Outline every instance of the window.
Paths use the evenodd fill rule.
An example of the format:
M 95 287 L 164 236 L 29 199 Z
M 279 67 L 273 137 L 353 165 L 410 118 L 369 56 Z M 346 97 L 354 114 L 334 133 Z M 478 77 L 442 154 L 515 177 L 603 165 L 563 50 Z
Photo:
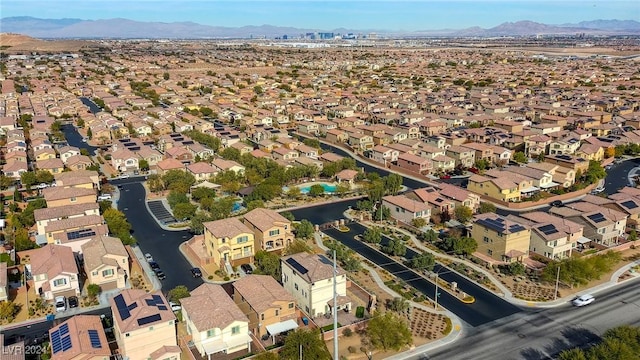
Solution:
M 57 287 L 58 286 L 62 286 L 67 284 L 67 280 L 64 278 L 60 279 L 58 279 L 54 280 L 53 285 Z
M 232 334 L 235 335 L 240 333 L 240 326 L 236 326 L 232 327 Z
M 290 309 L 294 308 L 294 303 L 289 303 L 288 308 Z
M 130 335 L 130 333 L 126 333 L 125 336 L 125 337 L 129 337 Z
M 114 270 L 112 269 L 109 269 L 102 271 L 102 276 L 105 277 L 113 276 L 114 274 Z
M 276 236 L 280 234 L 280 233 L 279 229 L 275 229 L 277 230 L 270 230 L 269 232 L 269 236 Z
M 75 202 L 77 200 L 76 197 L 71 197 L 70 200 L 71 202 Z
M 213 337 L 215 334 L 215 330 L 213 329 L 209 330 L 207 330 L 207 338 Z
M 261 315 L 261 320 L 264 320 L 265 318 L 265 316 L 263 312 Z
M 295 290 L 299 290 L 297 283 L 295 283 L 294 286 Z
M 493 252 L 491 249 L 487 249 L 488 256 L 489 254 L 491 256 Z
M 279 316 L 279 311 L 277 308 L 275 311 L 275 316 Z
M 150 328 L 149 326 L 149 330 L 152 331 L 154 331 L 152 330 L 154 329 L 152 325 Z
M 483 240 L 485 243 L 489 243 L 490 241 L 491 240 L 487 237 L 485 236 L 484 235 Z
M 243 243 L 248 242 L 248 236 L 244 235 L 246 236 L 241 236 L 237 238 L 237 243 Z
M 97 276 L 98 275 L 98 271 L 93 271 L 92 274 L 93 276 Z

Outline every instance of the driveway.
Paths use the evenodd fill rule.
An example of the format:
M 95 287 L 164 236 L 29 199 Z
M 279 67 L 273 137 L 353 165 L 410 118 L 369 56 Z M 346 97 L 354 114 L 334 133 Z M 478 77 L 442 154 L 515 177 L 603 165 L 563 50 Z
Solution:
M 139 246 L 143 253 L 150 253 L 166 275 L 166 279 L 161 281 L 164 293 L 179 285 L 185 285 L 190 291 L 203 283 L 202 279 L 192 277 L 190 272 L 191 266 L 178 250 L 179 245 L 193 236 L 189 231 L 168 231 L 159 226 L 157 222 L 148 211 L 145 202 L 145 191 L 143 185 L 139 182 L 134 182 L 130 178 L 111 182 L 121 185 L 120 196 L 118 203 L 118 209 L 124 213 L 132 226 L 133 234 L 137 241 Z

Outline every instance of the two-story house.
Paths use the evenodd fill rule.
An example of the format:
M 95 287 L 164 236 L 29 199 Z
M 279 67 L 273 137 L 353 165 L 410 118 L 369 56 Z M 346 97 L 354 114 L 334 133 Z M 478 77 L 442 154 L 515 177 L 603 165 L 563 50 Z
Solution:
M 316 317 L 331 313 L 334 305 L 333 299 L 334 277 L 333 262 L 322 255 L 306 253 L 299 253 L 281 258 L 282 276 L 282 284 L 289 293 L 293 295 L 299 307 L 312 317 Z M 347 295 L 346 285 L 347 281 L 346 272 L 338 265 L 335 277 L 338 310 L 351 311 L 351 300 Z
M 217 354 L 231 354 L 243 350 L 251 351 L 251 340 L 249 329 L 249 319 L 228 295 L 221 285 L 209 283 L 204 283 L 192 291 L 189 297 L 181 299 L 182 313 L 188 334 L 192 337 L 193 344 L 203 358 L 210 360 Z
M 537 211 L 533 212 L 520 214 L 520 217 L 508 216 L 507 218 L 530 227 L 531 231 L 530 251 L 553 260 L 559 260 L 569 258 L 576 247 L 578 242 L 583 236 L 583 226 L 573 221 L 556 216 L 544 212 Z
M 113 168 L 120 172 L 126 172 L 130 171 L 139 170 L 139 158 L 132 151 L 125 148 L 121 148 L 111 153 L 111 164 Z
M 393 218 L 408 224 L 411 224 L 412 220 L 418 218 L 422 218 L 429 222 L 431 215 L 431 207 L 427 204 L 423 202 L 414 200 L 404 195 L 390 195 L 382 198 L 382 206 L 388 208 L 390 212 L 390 216 Z
M 196 162 L 198 163 L 193 163 L 186 166 L 186 170 L 193 175 L 198 182 L 207 180 L 216 175 L 217 173 L 216 168 L 205 162 Z
M 486 177 L 478 174 L 474 174 L 469 179 L 467 189 L 477 194 L 483 195 L 495 199 L 507 202 L 515 202 L 521 200 L 521 195 L 519 187 L 514 181 L 510 180 L 507 176 L 494 178 L 492 177 Z
M 109 299 L 114 322 L 114 334 L 121 356 L 131 360 L 146 360 L 151 359 L 180 360 L 181 348 L 177 346 L 176 327 L 176 317 L 163 294 L 159 291 L 149 293 L 140 289 L 128 289 Z
M 51 347 L 51 360 L 104 360 L 112 357 L 108 341 L 99 315 L 75 315 L 50 329 L 48 333 Z
M 76 296 L 80 294 L 79 272 L 73 252 L 70 247 L 52 244 L 40 248 L 28 251 L 30 262 L 27 266 L 28 272 L 33 276 L 35 292 L 47 300 L 52 300 L 57 296 Z
M 476 152 L 474 150 L 461 146 L 449 146 L 446 150 L 446 155 L 454 159 L 455 166 L 460 166 L 466 168 L 470 168 L 474 166 L 475 162 L 475 156 Z
M 99 285 L 102 290 L 123 289 L 126 287 L 126 281 L 130 275 L 129 257 L 128 253 L 120 239 L 107 236 L 102 236 L 93 239 L 82 245 L 82 256 L 88 283 Z
M 96 203 L 96 190 L 92 188 L 91 189 L 83 188 L 68 188 L 50 187 L 42 190 L 42 193 L 47 203 L 47 207 L 51 208 L 70 205 L 88 203 Z
M 292 230 L 291 222 L 274 210 L 262 208 L 256 208 L 243 215 L 243 222 L 254 233 L 255 239 L 255 249 L 259 249 L 269 251 L 282 251 L 293 242 L 294 236 Z
M 249 319 L 249 328 L 257 338 L 265 338 L 297 328 L 295 301 L 294 297 L 283 288 L 273 277 L 266 275 L 254 275 L 256 274 L 243 277 L 232 283 L 233 289 L 233 300 Z
M 79 204 L 50 208 L 36 209 L 34 212 L 34 218 L 36 222 L 37 230 L 38 234 L 45 235 L 45 227 L 50 223 L 60 220 L 86 216 L 99 215 L 99 204 L 95 202 L 91 203 L 88 202 Z
M 235 266 L 253 262 L 253 257 L 255 253 L 255 236 L 252 230 L 237 218 L 228 218 L 204 223 L 204 230 L 205 244 L 208 254 L 218 266 L 223 267 L 226 263 Z
M 617 244 L 624 233 L 626 228 L 627 216 L 625 213 L 602 206 L 582 201 L 580 202 L 572 203 L 564 207 L 555 207 L 550 209 L 550 213 L 566 218 L 584 226 L 584 236 L 599 244 L 606 246 L 612 246 Z
M 403 153 L 398 156 L 397 165 L 401 168 L 423 175 L 429 174 L 433 169 L 433 165 L 431 160 L 409 153 Z
M 489 257 L 499 262 L 506 262 L 521 261 L 528 256 L 530 244 L 531 232 L 530 227 L 525 226 L 494 213 L 486 213 L 474 216 L 471 233 L 471 237 L 477 240 L 478 245 L 477 252 L 481 254 Z

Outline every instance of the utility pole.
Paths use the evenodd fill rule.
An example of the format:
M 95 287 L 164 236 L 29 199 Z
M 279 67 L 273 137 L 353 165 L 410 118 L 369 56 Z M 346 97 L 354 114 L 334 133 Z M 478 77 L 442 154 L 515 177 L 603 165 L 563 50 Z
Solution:
M 333 333 L 334 337 L 333 341 L 334 345 L 334 360 L 339 360 L 338 345 L 338 336 L 337 305 L 337 276 L 336 253 L 336 249 L 333 252 Z
M 557 298 L 558 289 L 559 283 L 560 269 L 560 265 L 558 265 L 557 272 L 556 282 L 555 286 L 554 299 L 555 301 Z

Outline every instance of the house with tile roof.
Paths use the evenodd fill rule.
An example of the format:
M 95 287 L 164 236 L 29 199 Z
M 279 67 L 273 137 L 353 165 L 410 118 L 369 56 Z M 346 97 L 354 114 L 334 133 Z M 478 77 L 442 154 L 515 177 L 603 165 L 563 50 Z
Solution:
M 42 189 L 42 193 L 47 203 L 47 207 L 51 208 L 70 205 L 96 202 L 96 190 L 84 188 L 68 188 L 50 187 L 48 188 Z
M 543 212 L 535 211 L 536 212 L 523 213 L 518 216 L 510 215 L 506 218 L 527 226 L 531 227 L 531 238 L 529 250 L 535 253 L 553 260 L 559 260 L 571 257 L 573 249 L 576 248 L 579 242 L 584 240 L 583 234 L 584 226 L 570 220 L 566 219 Z
M 154 359 L 179 360 L 181 351 L 177 344 L 176 329 L 176 317 L 163 294 L 159 291 L 149 293 L 139 289 L 128 289 L 109 299 L 109 303 L 113 314 L 114 324 L 114 334 L 121 355 L 131 360 L 143 360 Z
M 204 223 L 204 240 L 208 255 L 213 259 L 214 263 L 222 268 L 226 264 L 234 266 L 253 262 L 253 257 L 255 254 L 255 236 L 252 230 L 237 218 L 228 218 Z
M 255 238 L 255 249 L 259 249 L 269 251 L 276 251 L 280 252 L 293 242 L 294 238 L 291 222 L 274 210 L 262 208 L 256 208 L 243 215 L 243 223 L 253 231 Z
M 474 216 L 471 233 L 471 237 L 477 241 L 478 245 L 477 252 L 483 256 L 487 256 L 498 262 L 508 262 L 520 261 L 528 257 L 531 237 L 531 228 L 494 213 L 486 213 Z
M 51 244 L 41 248 L 30 250 L 19 255 L 22 259 L 25 255 L 29 255 L 30 262 L 26 266 L 33 279 L 36 293 L 42 296 L 47 300 L 52 300 L 57 296 L 76 296 L 80 294 L 79 272 L 73 252 L 70 247 L 59 245 Z
M 332 261 L 322 255 L 306 253 L 299 253 L 281 258 L 282 276 L 282 283 L 284 287 L 295 299 L 299 307 L 312 317 L 321 316 L 332 313 L 334 304 L 333 299 L 334 273 Z M 352 301 L 347 295 L 347 281 L 346 272 L 338 265 L 335 280 L 338 306 L 337 310 L 351 311 Z
M 89 283 L 99 285 L 103 291 L 115 289 L 122 289 L 126 287 L 126 281 L 130 275 L 129 255 L 120 239 L 108 236 L 99 236 L 89 241 L 82 245 L 82 255 L 85 272 Z
M 51 347 L 51 360 L 102 360 L 111 358 L 111 352 L 107 338 L 99 315 L 75 315 L 50 329 L 48 333 Z
M 217 169 L 209 164 L 205 162 L 196 162 L 198 163 L 193 163 L 186 166 L 187 172 L 191 173 L 195 177 L 196 181 L 204 181 L 209 179 L 217 174 Z
M 518 184 L 511 180 L 510 180 L 508 176 L 491 177 L 475 174 L 469 178 L 467 189 L 477 194 L 487 196 L 499 200 L 507 202 L 516 202 L 521 200 L 521 194 L 520 189 Z
M 418 218 L 422 218 L 429 222 L 431 215 L 431 207 L 424 202 L 414 200 L 404 195 L 389 195 L 382 198 L 382 205 L 390 210 L 390 216 L 394 219 L 401 221 L 408 224 L 411 224 L 412 220 Z
M 580 201 L 561 207 L 550 208 L 549 212 L 555 215 L 568 219 L 584 226 L 584 236 L 599 244 L 606 246 L 615 246 L 620 240 L 621 236 L 625 233 L 627 218 L 627 214 L 610 208 L 584 201 Z
M 268 275 L 258 275 L 252 274 L 241 278 L 232 283 L 233 289 L 233 300 L 249 319 L 249 328 L 256 337 L 261 338 L 271 336 L 297 328 L 295 301 L 294 297 L 288 292 L 272 277 Z
M 251 351 L 251 340 L 249 329 L 249 319 L 220 285 L 209 283 L 204 283 L 192 291 L 190 297 L 181 299 L 182 314 L 188 333 L 192 338 L 193 344 L 203 358 L 209 359 L 216 358 L 216 354 L 231 354 L 244 350 Z

